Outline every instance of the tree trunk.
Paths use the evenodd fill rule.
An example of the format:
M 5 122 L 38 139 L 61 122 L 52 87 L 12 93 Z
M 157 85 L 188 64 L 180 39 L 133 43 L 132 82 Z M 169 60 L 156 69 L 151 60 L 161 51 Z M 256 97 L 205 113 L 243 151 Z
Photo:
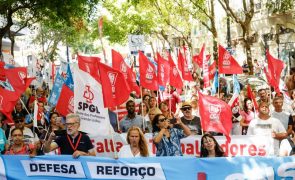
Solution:
M 245 41 L 245 46 L 247 61 L 248 66 L 250 71 L 249 74 L 252 75 L 253 75 L 253 65 L 252 61 L 251 48 L 250 42 L 249 42 L 247 38 Z

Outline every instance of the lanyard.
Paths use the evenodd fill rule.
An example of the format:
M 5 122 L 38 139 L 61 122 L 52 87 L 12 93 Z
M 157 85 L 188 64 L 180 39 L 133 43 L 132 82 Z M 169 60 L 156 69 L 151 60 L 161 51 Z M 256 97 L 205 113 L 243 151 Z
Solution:
M 75 147 L 74 146 L 68 134 L 67 133 L 67 138 L 73 150 L 76 151 L 77 148 L 80 142 L 82 135 L 81 133 L 80 133 L 77 141 Z

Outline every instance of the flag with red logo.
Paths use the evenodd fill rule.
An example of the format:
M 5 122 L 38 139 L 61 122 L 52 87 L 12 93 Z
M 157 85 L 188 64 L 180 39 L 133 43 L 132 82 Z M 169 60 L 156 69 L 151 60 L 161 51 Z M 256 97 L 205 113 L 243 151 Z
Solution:
M 118 106 L 122 104 L 127 101 L 130 95 L 131 91 L 127 82 L 124 76 L 121 72 L 101 63 L 99 63 L 99 69 L 101 78 L 103 97 L 104 103 L 104 107 L 113 107 Z
M 92 77 L 100 83 L 100 77 L 98 69 L 98 63 L 100 62 L 100 58 L 98 57 L 85 56 L 77 55 L 78 63 L 79 68 L 85 72 L 89 73 Z
M 253 93 L 250 85 L 248 83 L 247 88 L 247 93 L 248 99 L 249 97 L 252 101 L 256 111 L 257 109 L 258 111 L 258 104 L 255 97 Z
M 203 50 L 201 55 L 203 55 L 202 60 L 203 60 L 202 65 L 203 74 L 204 88 L 206 88 L 210 86 L 209 72 L 209 68 L 208 61 L 210 60 L 205 57 L 204 56 L 204 50 Z M 205 44 L 204 44 L 202 49 L 206 49 L 204 48 Z
M 63 84 L 59 98 L 56 105 L 56 109 L 61 115 L 65 116 L 70 113 L 73 113 L 74 111 L 74 92 L 65 84 Z
M 219 44 L 218 50 L 219 56 L 218 69 L 220 74 L 241 74 L 243 73 L 243 69 L 242 68 L 229 52 L 223 47 L 220 45 Z
M 167 86 L 165 85 L 169 82 L 170 74 L 170 66 L 168 61 L 161 57 L 159 53 L 157 53 L 158 70 L 158 84 L 163 86 Z
M 229 143 L 230 141 L 230 132 L 232 128 L 232 111 L 230 106 L 225 102 L 215 97 L 211 96 L 204 95 L 200 92 L 198 93 L 199 97 L 199 107 L 202 126 L 203 131 L 210 131 L 223 133 L 226 137 L 228 141 Z
M 212 80 L 214 78 L 216 70 L 216 62 L 214 61 L 209 67 L 209 79 Z
M 140 50 L 139 53 L 139 66 L 140 78 L 140 82 L 141 86 L 150 90 L 158 90 L 158 82 L 156 74 L 156 70 L 154 66 L 148 59 Z
M 280 60 L 273 57 L 269 52 L 269 50 L 266 51 L 267 55 L 268 67 L 268 71 L 269 75 L 266 77 L 268 77 L 270 81 L 269 82 L 274 88 L 277 93 L 280 93 L 279 86 L 280 79 L 281 73 L 284 68 L 284 62 Z
M 188 65 L 182 54 L 180 50 L 178 52 L 178 68 L 181 72 L 183 81 L 184 80 L 191 81 L 193 81 L 193 79 L 188 67 Z
M 109 117 L 108 113 L 108 109 L 104 107 L 103 97 L 101 84 L 88 73 L 81 70 L 76 66 L 74 66 L 74 80 L 75 84 L 74 89 L 74 112 L 79 114 L 81 120 L 80 123 L 80 130 L 87 133 L 91 136 L 108 136 L 111 129 Z
M 182 89 L 183 85 L 183 82 L 176 66 L 172 58 L 170 53 L 168 53 L 168 61 L 170 65 L 170 73 L 169 84 L 174 87 L 178 89 Z
M 137 95 L 140 95 L 140 89 L 136 82 L 136 77 L 133 71 L 126 63 L 120 53 L 119 53 L 114 50 L 112 50 L 112 64 L 113 68 L 121 72 L 124 76 L 129 86 L 131 91 L 135 91 Z

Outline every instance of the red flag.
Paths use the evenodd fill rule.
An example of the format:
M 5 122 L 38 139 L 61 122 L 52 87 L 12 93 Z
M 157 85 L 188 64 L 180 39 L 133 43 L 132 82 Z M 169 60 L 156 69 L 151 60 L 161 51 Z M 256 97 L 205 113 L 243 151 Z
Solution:
M 257 109 L 258 111 L 258 105 L 255 97 L 253 93 L 250 85 L 248 83 L 247 88 L 247 93 L 248 99 L 249 97 L 252 101 L 256 111 Z
M 157 80 L 156 71 L 154 66 L 148 59 L 140 50 L 139 53 L 139 62 L 140 68 L 139 66 L 140 76 L 140 84 L 145 88 L 152 90 L 158 90 L 158 84 Z
M 161 57 L 159 53 L 157 53 L 158 70 L 158 84 L 163 86 L 167 86 L 165 85 L 169 82 L 170 74 L 170 67 L 169 62 Z
M 127 82 L 124 76 L 121 72 L 101 63 L 99 63 L 99 68 L 101 79 L 102 88 L 104 103 L 104 107 L 111 107 L 118 106 L 122 104 L 128 100 L 131 91 Z
M 100 77 L 98 69 L 98 63 L 100 62 L 100 58 L 98 57 L 90 57 L 78 55 L 78 64 L 79 68 L 85 72 L 89 73 L 92 77 L 100 83 Z
M 189 81 L 193 81 L 193 79 L 191 74 L 188 68 L 187 62 L 185 60 L 180 50 L 179 49 L 178 56 L 178 69 L 181 71 L 182 75 L 182 79 L 185 80 Z
M 197 63 L 199 67 L 202 67 L 203 65 L 203 57 L 205 48 L 205 44 L 203 44 L 201 49 L 200 53 L 194 56 L 193 57 L 193 61 Z
M 211 81 L 214 77 L 216 70 L 216 62 L 214 61 L 209 67 L 209 78 Z
M 140 89 L 136 82 L 136 77 L 133 71 L 125 62 L 123 58 L 120 53 L 119 53 L 114 50 L 112 50 L 112 64 L 113 68 L 121 72 L 124 76 L 129 86 L 131 91 L 135 91 L 137 95 L 140 95 Z
M 62 87 L 61 93 L 56 106 L 56 110 L 62 115 L 65 116 L 70 113 L 74 112 L 74 93 L 68 86 L 64 84 Z
M 0 87 L 0 112 L 4 114 L 7 118 L 9 124 L 13 124 L 15 122 L 12 119 L 11 114 L 17 101 L 18 101 L 19 97 L 16 92 L 7 90 Z
M 277 93 L 280 93 L 279 86 L 280 79 L 281 73 L 284 68 L 284 62 L 280 60 L 275 58 L 270 54 L 268 50 L 266 51 L 267 55 L 268 65 L 268 69 L 269 77 L 268 75 L 270 81 L 269 82 L 274 88 Z
M 226 138 L 230 143 L 230 133 L 232 126 L 232 114 L 231 107 L 225 102 L 215 97 L 211 96 L 204 95 L 200 92 L 198 93 L 199 97 L 199 110 L 201 119 L 202 127 L 204 131 L 210 131 L 219 132 L 225 134 Z
M 219 53 L 219 57 L 218 68 L 220 74 L 241 74 L 243 73 L 243 69 L 242 68 L 232 56 L 225 48 L 220 45 L 219 45 L 218 49 Z
M 170 66 L 170 73 L 169 84 L 174 87 L 178 89 L 182 89 L 183 85 L 183 83 L 181 77 L 175 64 L 172 58 L 170 52 L 168 55 L 168 59 Z

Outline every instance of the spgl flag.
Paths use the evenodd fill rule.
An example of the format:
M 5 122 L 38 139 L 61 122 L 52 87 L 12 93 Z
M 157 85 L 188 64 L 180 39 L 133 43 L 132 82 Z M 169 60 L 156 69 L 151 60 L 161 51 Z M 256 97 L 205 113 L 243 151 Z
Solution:
M 102 88 L 104 103 L 104 107 L 113 107 L 118 106 L 122 104 L 127 101 L 131 92 L 131 91 L 127 82 L 124 76 L 121 72 L 101 63 L 99 63 L 99 68 L 101 80 Z
M 159 53 L 157 53 L 158 71 L 158 84 L 162 86 L 166 86 L 166 82 L 167 83 L 169 82 L 170 74 L 170 66 L 168 61 L 161 57 Z
M 139 52 L 139 60 L 140 68 L 139 66 L 140 76 L 140 82 L 141 86 L 150 90 L 158 90 L 158 84 L 155 67 L 154 66 L 148 59 L 140 50 Z
M 211 96 L 203 95 L 202 93 L 198 92 L 199 98 L 200 115 L 201 119 L 202 127 L 204 131 L 209 131 L 224 133 L 227 139 L 229 143 L 230 141 L 230 133 L 232 126 L 232 114 L 231 107 L 225 102 L 215 97 Z
M 189 70 L 188 65 L 182 54 L 180 50 L 178 52 L 178 65 L 180 72 L 181 70 L 182 75 L 182 79 L 185 80 L 189 81 L 193 81 L 192 76 Z
M 232 56 L 225 48 L 220 45 L 219 45 L 218 49 L 219 55 L 218 69 L 220 74 L 241 74 L 243 73 L 243 69 L 242 68 Z
M 80 125 L 80 130 L 87 133 L 91 136 L 107 135 L 110 130 L 110 124 L 108 112 L 108 109 L 103 107 L 104 102 L 103 101 L 102 88 L 100 83 L 96 80 L 89 74 L 81 70 L 77 67 L 74 67 L 74 80 L 75 84 L 74 89 L 74 112 L 80 115 L 81 122 Z

